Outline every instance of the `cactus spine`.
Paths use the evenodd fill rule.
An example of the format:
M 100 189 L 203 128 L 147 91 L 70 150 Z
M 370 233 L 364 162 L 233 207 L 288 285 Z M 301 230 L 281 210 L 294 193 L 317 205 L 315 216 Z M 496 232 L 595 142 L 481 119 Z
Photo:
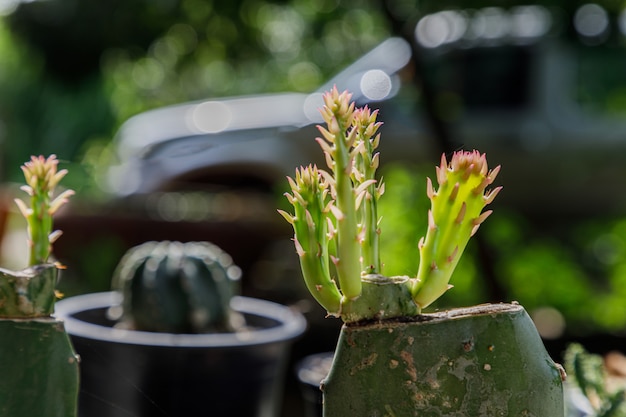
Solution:
M 240 318 L 230 309 L 230 300 L 238 291 L 238 283 L 241 273 L 240 269 L 234 264 L 231 257 L 214 244 L 207 242 L 147 242 L 130 249 L 121 260 L 114 274 L 113 288 L 123 293 L 122 313 L 121 322 L 135 330 L 176 333 L 205 333 L 234 331 L 239 324 Z

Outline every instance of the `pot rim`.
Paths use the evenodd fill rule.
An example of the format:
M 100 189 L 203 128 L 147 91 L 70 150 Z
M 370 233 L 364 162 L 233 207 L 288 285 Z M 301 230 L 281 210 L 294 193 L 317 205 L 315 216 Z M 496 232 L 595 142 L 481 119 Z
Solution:
M 111 291 L 79 295 L 60 300 L 56 303 L 54 317 L 63 321 L 68 335 L 114 343 L 167 347 L 229 347 L 259 345 L 287 341 L 297 338 L 304 332 L 307 326 L 305 318 L 302 314 L 287 307 L 270 301 L 240 296 L 235 296 L 231 301 L 231 305 L 234 310 L 244 314 L 275 320 L 278 324 L 269 328 L 254 329 L 233 333 L 205 334 L 182 334 L 150 332 L 115 328 L 108 326 L 92 323 L 76 318 L 76 314 L 85 311 L 112 307 L 121 304 L 121 294 Z

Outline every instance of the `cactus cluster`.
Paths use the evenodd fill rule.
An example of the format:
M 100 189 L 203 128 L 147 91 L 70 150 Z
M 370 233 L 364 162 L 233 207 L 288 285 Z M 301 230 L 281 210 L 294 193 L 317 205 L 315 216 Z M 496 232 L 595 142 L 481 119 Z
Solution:
M 313 165 L 297 168 L 294 178 L 288 178 L 291 191 L 286 196 L 294 212 L 278 211 L 294 228 L 294 241 L 305 283 L 313 296 L 331 315 L 350 321 L 379 317 L 388 301 L 375 301 L 376 295 L 364 287 L 373 283 L 382 291 L 384 279 L 379 252 L 380 219 L 377 213 L 377 202 L 384 192 L 384 183 L 375 177 L 380 158 L 377 150 L 380 140 L 378 112 L 367 107 L 357 108 L 348 91 L 340 93 L 335 87 L 324 95 L 324 107 L 320 110 L 326 126 L 317 126 L 322 136 L 316 140 L 321 147 L 329 170 L 325 171 Z M 437 171 L 438 190 L 428 178 L 427 193 L 432 205 L 428 215 L 428 229 L 425 237 L 419 241 L 420 265 L 416 276 L 390 280 L 404 287 L 391 297 L 410 297 L 410 302 L 401 299 L 398 314 L 419 312 L 440 297 L 449 287 L 449 280 L 470 238 L 492 211 L 481 212 L 496 196 L 502 187 L 487 190 L 499 172 L 500 167 L 489 170 L 485 155 L 475 151 L 460 151 L 453 154 L 450 161 L 443 155 Z
M 207 242 L 198 242 L 150 241 L 127 250 L 114 272 L 113 289 L 121 292 L 123 296 L 121 323 L 136 330 L 175 333 L 206 333 L 235 331 L 241 324 L 241 319 L 230 307 L 231 298 L 238 293 L 241 271 L 233 262 L 231 257 L 214 244 Z

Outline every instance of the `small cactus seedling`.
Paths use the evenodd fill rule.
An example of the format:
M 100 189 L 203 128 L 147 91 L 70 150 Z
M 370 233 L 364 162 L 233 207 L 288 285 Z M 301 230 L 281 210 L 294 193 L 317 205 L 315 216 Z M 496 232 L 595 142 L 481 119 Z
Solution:
M 438 190 L 428 178 L 427 194 L 431 202 L 426 236 L 419 241 L 420 263 L 416 277 L 383 277 L 379 250 L 380 219 L 377 213 L 377 202 L 384 192 L 384 183 L 375 176 L 379 163 L 379 155 L 376 151 L 380 140 L 378 114 L 367 107 L 356 108 L 348 92 L 339 93 L 335 88 L 324 95 L 324 108 L 320 111 L 327 127 L 318 126 L 322 137 L 317 139 L 324 153 L 329 170 L 328 172 L 311 165 L 297 169 L 294 178 L 288 178 L 291 189 L 286 195 L 293 208 L 293 213 L 279 211 L 294 228 L 294 241 L 306 285 L 313 296 L 331 315 L 340 317 L 347 322 L 378 318 L 418 314 L 448 290 L 450 278 L 470 238 L 492 211 L 481 211 L 495 198 L 502 187 L 486 190 L 498 174 L 500 167 L 489 171 L 485 155 L 475 151 L 460 151 L 453 154 L 449 163 L 444 154 L 437 170 Z
M 121 322 L 133 329 L 147 331 L 177 333 L 202 333 L 234 331 L 241 323 L 241 319 L 230 307 L 230 300 L 238 291 L 238 283 L 241 273 L 240 269 L 234 264 L 231 257 L 214 244 L 207 242 L 177 242 L 164 241 L 145 243 L 130 249 L 121 260 L 114 274 L 113 288 L 122 292 L 123 297 Z

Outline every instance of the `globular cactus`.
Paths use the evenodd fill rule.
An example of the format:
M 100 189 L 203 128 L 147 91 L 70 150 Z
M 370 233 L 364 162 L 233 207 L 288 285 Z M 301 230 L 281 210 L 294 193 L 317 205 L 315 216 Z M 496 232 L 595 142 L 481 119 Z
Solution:
M 124 255 L 114 274 L 113 289 L 121 292 L 123 296 L 121 321 L 126 327 L 145 331 L 179 333 L 206 333 L 235 331 L 241 324 L 242 318 L 231 310 L 230 304 L 231 298 L 238 293 L 238 281 L 242 272 L 233 262 L 231 257 L 214 244 L 207 242 L 188 242 L 184 243 L 169 241 L 156 242 L 151 241 L 132 248 Z

